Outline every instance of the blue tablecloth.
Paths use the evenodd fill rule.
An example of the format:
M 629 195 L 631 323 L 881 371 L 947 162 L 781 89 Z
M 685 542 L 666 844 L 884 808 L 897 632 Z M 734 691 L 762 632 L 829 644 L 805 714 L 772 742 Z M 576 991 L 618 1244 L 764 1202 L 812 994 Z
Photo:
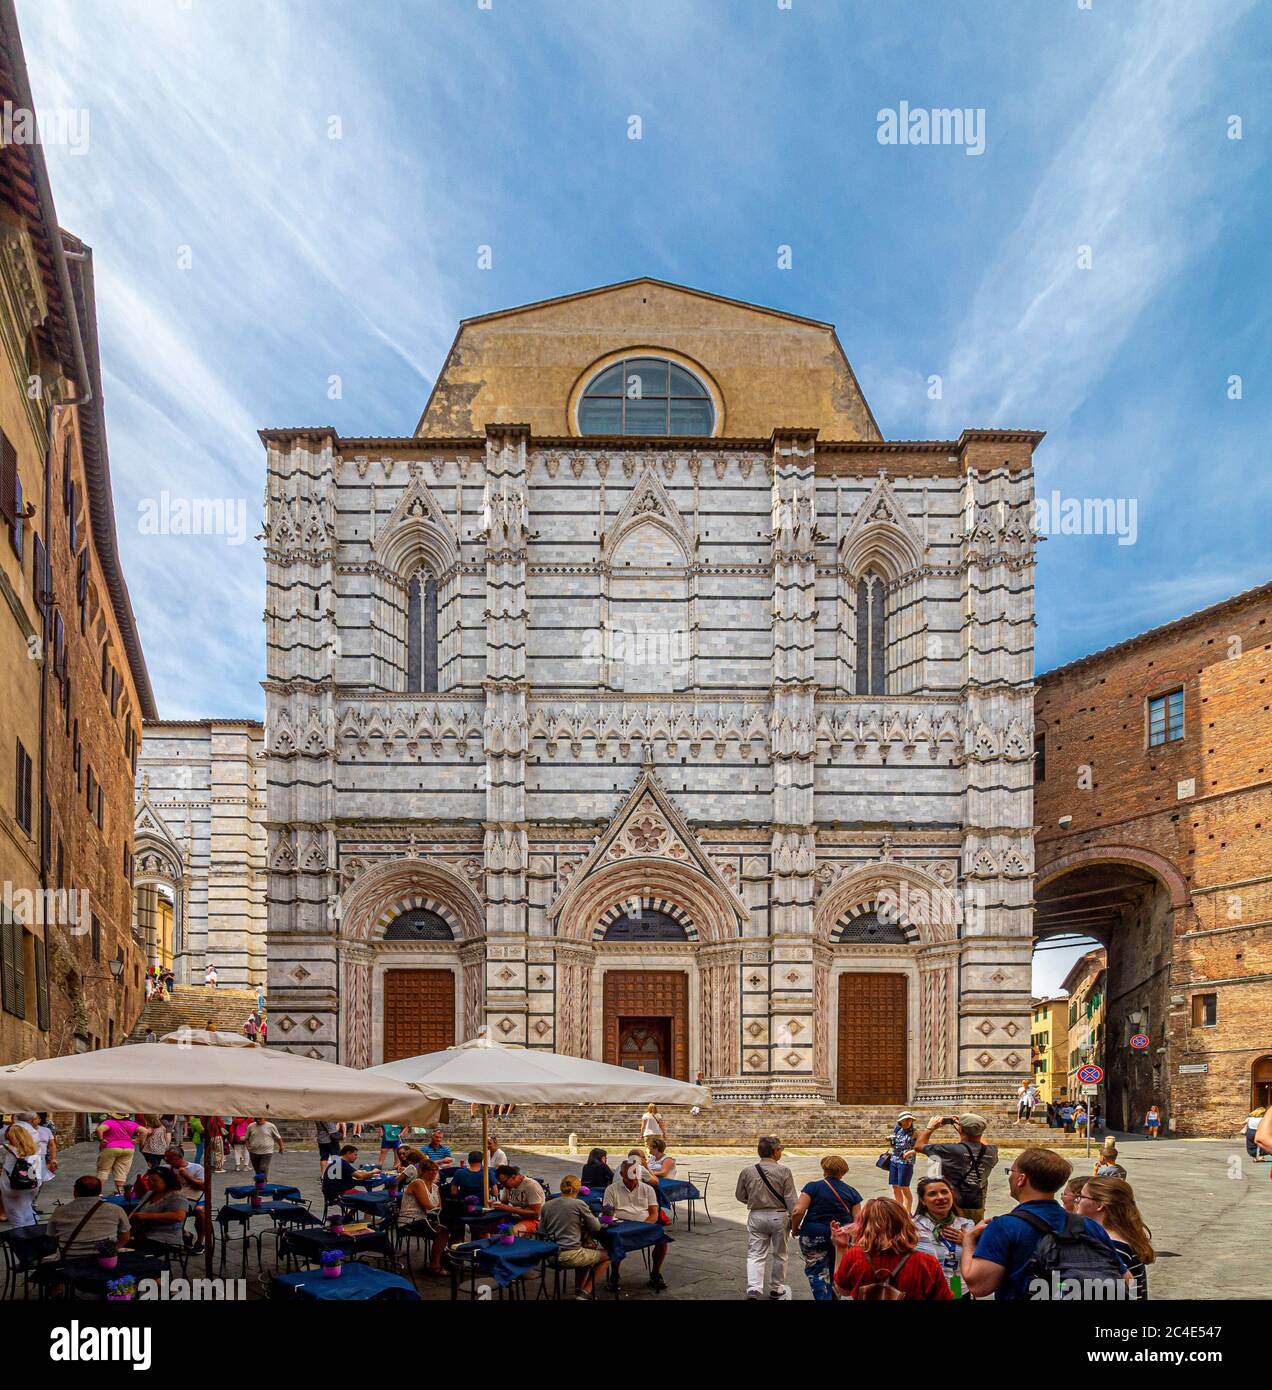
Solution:
M 603 1201 L 603 1191 L 592 1188 L 586 1195 L 579 1194 L 578 1199 L 584 1202 L 594 1214 L 599 1215 L 602 1209 Z M 559 1198 L 561 1193 L 548 1193 L 547 1200 L 553 1200 Z
M 217 1222 L 227 1222 L 232 1219 L 248 1223 L 253 1216 L 271 1216 L 276 1213 L 293 1213 L 306 1210 L 294 1202 L 276 1201 L 264 1201 L 260 1206 L 254 1206 L 249 1203 L 239 1204 L 228 1204 L 222 1207 L 217 1214 Z
M 114 1194 L 105 1197 L 102 1199 L 104 1203 L 119 1206 L 123 1208 L 130 1213 L 139 1205 L 140 1199 L 132 1199 L 127 1197 L 122 1194 Z
M 396 1195 L 383 1192 L 360 1193 L 351 1191 L 344 1194 L 339 1200 L 339 1205 L 374 1216 L 382 1216 L 391 1208 L 396 1199 Z
M 57 1262 L 52 1268 L 50 1277 L 59 1274 L 69 1283 L 78 1288 L 83 1288 L 104 1296 L 107 1284 L 117 1279 L 131 1276 L 136 1279 L 151 1278 L 158 1279 L 165 1267 L 164 1261 L 157 1257 L 123 1250 L 117 1257 L 117 1266 L 113 1269 L 103 1269 L 95 1259 L 74 1259 Z
M 656 1189 L 659 1197 L 660 1205 L 667 1205 L 686 1200 L 701 1200 L 701 1194 L 692 1184 L 687 1181 L 675 1179 L 667 1179 L 660 1182 Z
M 319 1269 L 273 1276 L 272 1288 L 283 1292 L 283 1296 L 303 1299 L 344 1301 L 367 1300 L 383 1296 L 418 1301 L 420 1296 L 411 1283 L 400 1275 L 358 1263 L 344 1263 L 339 1278 L 328 1278 Z
M 392 1257 L 394 1252 L 387 1232 L 380 1230 L 370 1230 L 352 1235 L 347 1233 L 335 1234 L 329 1231 L 310 1228 L 286 1232 L 286 1242 L 298 1255 L 316 1262 L 324 1251 L 339 1249 L 345 1251 L 351 1258 L 364 1251 L 374 1251 Z
M 607 1227 L 603 1226 L 599 1238 L 614 1264 L 621 1262 L 628 1254 L 640 1249 L 671 1242 L 672 1238 L 660 1222 L 621 1221 Z
M 462 1253 L 474 1253 L 482 1270 L 490 1275 L 499 1286 L 506 1287 L 529 1272 L 559 1248 L 554 1242 L 532 1237 L 518 1237 L 510 1244 L 504 1244 L 498 1238 L 472 1242 L 455 1248 Z
M 286 1200 L 301 1201 L 303 1195 L 300 1189 L 291 1185 L 279 1183 L 264 1183 L 261 1188 L 261 1196 Z M 241 1199 L 250 1198 L 257 1190 L 254 1183 L 226 1188 L 226 1197 Z

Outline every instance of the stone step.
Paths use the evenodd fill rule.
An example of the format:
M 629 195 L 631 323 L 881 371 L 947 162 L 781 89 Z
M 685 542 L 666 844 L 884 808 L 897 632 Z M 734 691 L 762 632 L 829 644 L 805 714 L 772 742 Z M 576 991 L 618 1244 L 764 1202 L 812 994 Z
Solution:
M 147 1000 L 128 1041 L 142 1041 L 148 1029 L 152 1029 L 159 1037 L 182 1028 L 201 1029 L 212 1023 L 217 1031 L 240 1033 L 249 1014 L 255 1010 L 257 997 L 255 990 L 237 990 L 228 988 L 186 985 L 174 987 L 170 1000 L 153 999 Z

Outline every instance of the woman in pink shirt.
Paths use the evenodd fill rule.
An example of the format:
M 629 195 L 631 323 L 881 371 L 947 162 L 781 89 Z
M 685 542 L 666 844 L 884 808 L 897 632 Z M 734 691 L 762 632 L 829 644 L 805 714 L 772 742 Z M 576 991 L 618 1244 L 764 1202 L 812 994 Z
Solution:
M 234 1171 L 246 1171 L 249 1167 L 247 1140 L 247 1132 L 253 1122 L 251 1117 L 234 1116 L 230 1121 L 228 1132 L 234 1158 Z
M 98 1124 L 96 1132 L 100 1145 L 96 1168 L 97 1177 L 104 1185 L 108 1177 L 113 1180 L 116 1194 L 121 1193 L 128 1179 L 137 1144 L 144 1141 L 149 1131 L 125 1114 L 119 1113 L 110 1115 Z

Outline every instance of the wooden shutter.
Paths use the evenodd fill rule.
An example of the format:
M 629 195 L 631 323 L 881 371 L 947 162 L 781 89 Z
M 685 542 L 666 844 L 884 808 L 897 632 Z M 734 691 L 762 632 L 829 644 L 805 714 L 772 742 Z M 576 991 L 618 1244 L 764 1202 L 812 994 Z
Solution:
M 25 987 L 23 949 L 23 927 L 6 916 L 0 924 L 0 1003 L 5 1011 L 18 1017 L 25 1017 Z
M 35 940 L 35 973 L 37 1024 L 41 1031 L 48 1031 L 50 1026 L 48 984 L 47 951 L 47 938 Z
M 11 525 L 15 524 L 18 516 L 18 479 L 16 450 L 6 435 L 0 432 L 0 516 Z

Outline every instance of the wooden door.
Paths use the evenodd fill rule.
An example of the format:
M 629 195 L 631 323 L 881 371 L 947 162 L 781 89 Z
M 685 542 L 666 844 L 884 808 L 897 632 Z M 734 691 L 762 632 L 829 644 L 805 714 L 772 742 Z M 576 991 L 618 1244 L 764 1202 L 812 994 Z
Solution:
M 683 1080 L 689 1080 L 688 1031 L 688 976 L 685 972 L 670 970 L 627 971 L 614 970 L 605 972 L 603 983 L 604 1031 L 604 1060 L 614 1065 L 624 1065 L 619 1051 L 622 1030 L 638 1026 L 654 1030 L 665 1038 L 664 1074 Z
M 908 1099 L 907 1070 L 907 976 L 900 974 L 861 972 L 841 975 L 839 986 L 837 1099 L 844 1104 L 905 1104 Z
M 455 975 L 448 969 L 391 969 L 384 972 L 383 983 L 384 1027 L 383 1032 L 383 1058 L 385 1062 L 437 1051 L 453 1045 L 455 1041 Z
M 665 1076 L 670 1074 L 671 1043 L 671 1020 L 667 1018 L 629 1018 L 621 1017 L 618 1021 L 618 1065 L 656 1075 Z

